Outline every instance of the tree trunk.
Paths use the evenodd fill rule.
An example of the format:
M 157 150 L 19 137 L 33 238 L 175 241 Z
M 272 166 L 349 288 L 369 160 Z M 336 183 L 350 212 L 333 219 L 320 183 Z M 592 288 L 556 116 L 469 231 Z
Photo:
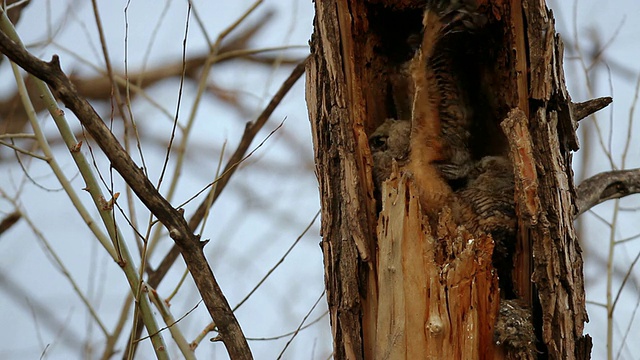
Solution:
M 490 261 L 493 244 L 490 237 L 474 236 L 456 228 L 446 210 L 438 220 L 437 232 L 431 231 L 420 209 L 410 177 L 395 174 L 382 190 L 382 206 L 376 204 L 372 179 L 372 159 L 367 138 L 387 118 L 407 116 L 396 92 L 399 65 L 411 50 L 405 39 L 421 31 L 424 1 L 324 0 L 315 2 L 316 13 L 312 43 L 312 55 L 307 67 L 307 99 L 314 141 L 316 167 L 321 195 L 325 279 L 333 334 L 335 359 L 362 359 L 449 358 L 494 359 L 505 355 L 492 338 L 500 298 L 498 283 Z M 553 19 L 543 1 L 479 0 L 480 10 L 488 19 L 487 60 L 482 78 L 493 95 L 489 117 L 500 120 L 482 126 L 489 134 L 504 131 L 506 138 L 502 145 L 514 165 L 518 237 L 513 275 L 516 293 L 533 309 L 540 356 L 555 359 L 589 359 L 591 338 L 582 335 L 586 315 L 581 251 L 576 240 L 572 222 L 576 209 L 570 153 L 578 148 L 570 98 L 564 85 L 562 42 L 555 32 Z M 445 246 L 436 245 L 443 238 Z

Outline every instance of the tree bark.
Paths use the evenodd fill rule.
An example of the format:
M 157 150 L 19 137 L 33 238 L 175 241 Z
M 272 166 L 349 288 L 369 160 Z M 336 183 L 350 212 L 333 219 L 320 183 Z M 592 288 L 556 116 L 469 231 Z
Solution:
M 327 292 L 334 343 L 334 359 L 474 358 L 491 359 L 504 356 L 492 341 L 499 296 L 495 274 L 491 270 L 491 240 L 458 233 L 446 211 L 435 234 L 429 232 L 416 203 L 410 183 L 403 175 L 387 182 L 382 194 L 382 207 L 376 205 L 371 177 L 372 160 L 367 138 L 386 118 L 402 116 L 392 89 L 399 62 L 393 57 L 406 51 L 402 43 L 410 33 L 420 33 L 423 1 L 316 0 L 315 30 L 311 42 L 312 55 L 307 66 L 307 99 L 313 135 L 317 175 L 321 192 L 323 249 Z M 480 0 L 480 8 L 492 25 L 492 62 L 487 65 L 495 107 L 490 116 L 499 120 L 486 131 L 500 132 L 500 121 L 506 136 L 504 147 L 514 165 L 519 235 L 515 257 L 514 280 L 516 293 L 534 309 L 540 356 L 555 359 L 589 359 L 591 338 L 582 335 L 586 315 L 581 251 L 571 222 L 576 212 L 571 157 L 578 147 L 571 101 L 564 84 L 562 43 L 554 28 L 554 21 L 543 1 Z M 444 240 L 446 247 L 436 247 L 434 239 Z
M 585 304 L 583 263 L 581 252 L 573 225 L 573 216 L 576 212 L 575 198 L 576 190 L 573 182 L 572 151 L 578 151 L 577 120 L 572 116 L 571 101 L 564 82 L 563 61 L 564 48 L 560 37 L 555 33 L 554 20 L 550 11 L 537 1 L 528 0 L 523 2 L 523 7 L 527 30 L 529 64 L 531 76 L 529 80 L 529 126 L 532 148 L 536 150 L 533 159 L 537 173 L 536 181 L 538 185 L 537 193 L 533 195 L 538 197 L 540 205 L 536 217 L 526 223 L 533 248 L 533 273 L 532 280 L 536 288 L 540 305 L 542 325 L 542 340 L 550 359 L 590 359 L 591 337 L 583 334 L 584 324 L 588 319 Z
M 374 114 L 376 109 L 369 109 L 376 102 L 366 101 L 364 97 L 381 98 L 364 90 L 371 74 L 364 67 L 363 46 L 354 39 L 365 39 L 365 27 L 352 25 L 365 19 L 359 16 L 366 14 L 363 2 L 349 3 L 345 1 L 316 1 L 315 32 L 312 39 L 312 55 L 307 66 L 307 100 L 311 122 L 322 209 L 321 230 L 325 269 L 325 279 L 334 344 L 334 359 L 365 359 L 365 353 L 371 353 L 375 338 L 371 332 L 375 327 L 375 320 L 364 312 L 364 308 L 375 308 L 376 295 L 375 282 L 368 283 L 374 270 L 371 248 L 375 245 L 375 218 L 371 177 L 371 159 L 364 125 L 368 114 Z M 373 55 L 369 47 L 369 59 Z

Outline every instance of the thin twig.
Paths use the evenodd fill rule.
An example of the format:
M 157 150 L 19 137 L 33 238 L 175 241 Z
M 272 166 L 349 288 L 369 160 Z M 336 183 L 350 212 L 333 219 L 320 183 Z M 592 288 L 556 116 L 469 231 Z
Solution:
M 196 358 L 193 350 L 176 324 L 180 320 L 176 321 L 165 302 L 160 297 L 156 290 L 148 287 L 146 289 L 150 299 L 158 310 L 169 330 L 184 359 L 189 360 L 195 360 Z
M 294 332 L 288 342 L 287 342 L 277 358 L 278 360 L 282 358 L 283 354 L 302 328 L 307 319 L 322 299 L 324 297 L 325 293 L 326 290 L 323 290 L 323 291 L 312 307 L 310 309 L 304 317 L 300 323 L 298 327 Z
M 2 145 L 10 148 L 16 151 L 17 152 L 27 155 L 40 160 L 46 161 L 50 160 L 47 157 L 39 155 L 25 149 L 23 149 L 13 144 L 3 141 L 0 140 L 0 145 Z
M 60 100 L 73 112 L 110 160 L 113 167 L 132 188 L 141 201 L 167 228 L 172 239 L 179 245 L 182 254 L 210 314 L 217 324 L 222 339 L 232 359 L 251 359 L 252 355 L 240 327 L 215 279 L 203 252 L 202 245 L 180 213 L 163 197 L 126 152 L 90 104 L 83 98 L 78 95 L 69 79 L 61 70 L 58 56 L 54 56 L 51 62 L 44 62 L 36 58 L 6 36 L 4 32 L 0 32 L 0 51 L 28 72 L 43 80 L 57 92 Z
M 304 326 L 300 328 L 290 332 L 270 337 L 266 337 L 258 338 L 248 337 L 247 340 L 250 341 L 268 341 L 277 340 L 295 334 L 297 330 L 298 332 L 306 329 L 312 326 L 317 323 L 321 320 L 326 317 L 330 310 L 326 310 L 326 311 L 315 319 Z
M 74 291 L 80 299 L 97 325 L 105 337 L 109 335 L 108 331 L 106 327 L 96 311 L 95 306 L 85 295 L 80 288 L 77 282 L 64 264 L 64 263 L 45 236 L 36 226 L 36 225 L 29 217 L 22 213 L 22 216 L 33 233 L 43 246 L 46 254 L 50 256 L 54 265 L 57 266 L 62 275 L 68 280 Z
M 314 216 L 308 225 L 287 250 L 278 261 L 263 277 L 245 297 L 233 308 L 234 312 L 238 310 L 251 296 L 267 279 L 284 261 L 286 258 L 304 236 L 308 232 L 315 222 L 320 214 L 320 209 Z
M 206 197 L 192 216 L 189 221 L 189 225 L 192 229 L 196 229 L 202 220 L 209 207 L 213 205 L 227 184 L 229 180 L 234 173 L 237 166 L 243 159 L 250 145 L 259 131 L 264 125 L 280 102 L 295 83 L 300 78 L 304 72 L 306 59 L 296 67 L 260 115 L 255 122 L 249 123 L 246 125 L 244 133 L 236 150 L 227 163 L 221 177 L 215 182 L 216 186 L 211 189 L 212 194 Z M 156 270 L 149 276 L 148 283 L 153 287 L 157 287 L 177 258 L 180 252 L 178 247 L 174 245 L 170 251 L 165 256 Z

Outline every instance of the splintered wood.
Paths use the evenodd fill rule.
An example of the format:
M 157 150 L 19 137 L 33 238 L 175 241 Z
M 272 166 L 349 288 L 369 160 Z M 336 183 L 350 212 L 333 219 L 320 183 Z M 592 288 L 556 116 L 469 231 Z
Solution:
M 493 340 L 493 329 L 499 304 L 498 280 L 492 265 L 493 242 L 489 236 L 474 237 L 454 224 L 447 208 L 437 222 L 436 231 L 432 233 L 429 221 L 423 214 L 413 186 L 407 176 L 393 177 L 383 186 L 382 199 L 383 206 L 378 223 L 378 306 L 375 359 L 496 359 L 496 350 Z

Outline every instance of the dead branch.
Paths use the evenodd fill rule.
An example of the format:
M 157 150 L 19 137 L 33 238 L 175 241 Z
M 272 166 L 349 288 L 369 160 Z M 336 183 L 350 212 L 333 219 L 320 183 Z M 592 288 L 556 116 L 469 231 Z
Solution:
M 574 217 L 579 216 L 593 207 L 603 202 L 608 200 L 621 198 L 630 195 L 640 193 L 640 169 L 633 169 L 631 170 L 619 170 L 600 173 L 583 181 L 577 188 L 577 200 L 576 198 L 577 211 Z
M 1 235 L 6 231 L 8 230 L 20 220 L 22 216 L 20 212 L 16 211 L 14 211 L 6 216 L 1 220 L 0 221 L 0 235 Z
M 213 205 L 232 176 L 246 153 L 250 145 L 258 132 L 264 125 L 284 96 L 301 76 L 304 72 L 306 60 L 298 65 L 271 100 L 269 104 L 263 111 L 255 122 L 249 122 L 245 128 L 245 131 L 236 150 L 229 160 L 224 169 L 223 174 L 216 182 L 216 186 L 212 188 L 213 193 L 213 197 L 210 203 L 208 201 L 209 195 L 207 195 L 196 211 L 189 220 L 189 226 L 194 230 L 199 224 L 203 218 L 207 208 Z M 154 273 L 150 275 L 148 283 L 152 286 L 157 286 L 166 273 L 173 264 L 178 254 L 179 249 L 175 245 L 164 258 Z
M 596 112 L 604 108 L 609 105 L 612 101 L 612 97 L 602 97 L 593 99 L 578 103 L 571 103 L 571 110 L 575 121 L 579 121 Z
M 244 156 L 257 133 L 264 125 L 272 113 L 285 95 L 304 72 L 306 60 L 297 66 L 289 77 L 274 96 L 269 104 L 263 111 L 255 122 L 247 124 L 245 131 L 236 150 L 226 165 L 222 175 L 217 181 L 216 186 L 212 188 L 213 194 L 212 201 L 208 201 L 209 195 L 207 195 L 196 211 L 189 220 L 189 226 L 194 230 L 199 224 L 203 218 L 207 208 L 213 205 L 225 187 L 237 168 L 237 166 Z M 152 287 L 156 287 L 164 277 L 175 261 L 179 252 L 179 248 L 175 245 L 165 256 L 156 270 L 150 276 L 148 282 Z
M 306 59 L 297 65 L 293 71 L 280 87 L 267 106 L 258 117 L 256 121 L 247 123 L 244 133 L 237 148 L 227 163 L 222 174 L 190 219 L 188 223 L 190 228 L 195 230 L 203 219 L 207 209 L 213 205 L 227 184 L 239 164 L 243 159 L 255 137 L 288 92 L 301 76 L 304 73 L 307 60 Z M 177 243 L 170 250 L 163 258 L 161 262 L 156 269 L 149 274 L 148 283 L 153 289 L 158 286 L 174 263 L 180 253 L 180 249 Z M 135 338 L 139 337 L 143 327 L 138 324 L 136 328 L 138 332 Z M 136 321 L 141 322 L 141 317 Z
M 58 56 L 54 55 L 50 62 L 45 62 L 36 58 L 0 31 L 0 51 L 26 71 L 44 81 L 55 91 L 62 102 L 75 114 L 87 131 L 94 139 L 111 162 L 112 166 L 122 177 L 146 206 L 168 230 L 171 237 L 177 244 L 207 308 L 212 318 L 218 326 L 220 339 L 224 342 L 231 359 L 252 359 L 250 349 L 239 325 L 224 296 L 204 255 L 203 246 L 198 236 L 194 234 L 180 212 L 171 205 L 158 191 L 124 149 L 87 100 L 81 97 L 70 80 L 61 70 Z

